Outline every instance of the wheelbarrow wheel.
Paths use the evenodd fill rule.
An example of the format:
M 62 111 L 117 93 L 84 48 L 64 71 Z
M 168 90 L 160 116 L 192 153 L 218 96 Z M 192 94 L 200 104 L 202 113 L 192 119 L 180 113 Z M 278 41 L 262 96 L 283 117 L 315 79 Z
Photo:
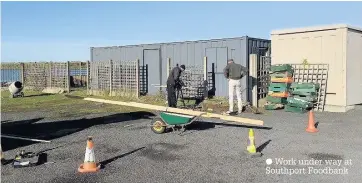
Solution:
M 160 118 L 154 118 L 152 121 L 152 125 L 151 129 L 154 133 L 161 134 L 165 132 L 166 128 L 166 123 Z

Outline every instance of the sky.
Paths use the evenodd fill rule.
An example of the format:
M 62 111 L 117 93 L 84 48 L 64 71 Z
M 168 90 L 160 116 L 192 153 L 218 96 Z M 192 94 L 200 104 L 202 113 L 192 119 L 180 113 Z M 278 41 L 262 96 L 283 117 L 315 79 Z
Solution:
M 246 36 L 270 39 L 270 31 L 279 29 L 343 23 L 362 28 L 362 2 L 100 2 L 65 2 L 1 2 L 1 62 L 28 61 L 84 61 L 90 59 L 90 47 L 105 46 L 116 46 L 179 41 L 185 41 Z

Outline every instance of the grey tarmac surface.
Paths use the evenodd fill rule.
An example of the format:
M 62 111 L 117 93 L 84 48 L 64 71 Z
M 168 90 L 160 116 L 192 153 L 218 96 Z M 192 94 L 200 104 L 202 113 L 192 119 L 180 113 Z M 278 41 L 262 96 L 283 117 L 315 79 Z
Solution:
M 191 125 L 186 132 L 179 134 L 179 132 L 160 134 L 153 133 L 149 126 L 151 119 L 147 119 L 147 113 L 135 113 L 130 116 L 123 114 L 100 114 L 79 118 L 51 119 L 51 113 L 46 112 L 8 113 L 2 113 L 2 134 L 14 134 L 36 138 L 53 140 L 51 143 L 35 143 L 31 144 L 18 140 L 11 140 L 1 137 L 5 158 L 11 160 L 20 149 L 34 152 L 54 148 L 47 151 L 47 161 L 52 163 L 44 164 L 34 167 L 14 169 L 10 164 L 1 166 L 1 182 L 6 183 L 22 182 L 33 183 L 49 182 L 54 183 L 83 182 L 118 182 L 122 183 L 133 182 L 157 183 L 166 182 L 249 182 L 283 182 L 287 183 L 296 182 L 361 182 L 362 154 L 362 109 L 359 105 L 355 110 L 343 114 L 339 113 L 321 113 L 315 112 L 315 120 L 318 124 L 319 132 L 312 134 L 305 132 L 309 114 L 297 114 L 280 111 L 270 111 L 265 115 L 242 114 L 246 117 L 264 120 L 266 129 L 254 129 L 257 148 L 262 149 L 263 157 L 251 157 L 245 154 L 248 136 L 248 127 L 233 123 L 223 124 L 217 120 L 204 119 Z M 98 173 L 81 174 L 76 171 L 84 159 L 87 136 L 94 136 L 96 161 L 103 163 L 103 167 Z M 348 169 L 345 175 L 329 174 L 316 174 L 308 170 L 313 169 L 323 169 L 332 168 Z M 276 165 L 277 158 L 294 159 L 295 165 Z M 313 160 L 321 160 L 323 165 L 300 165 L 298 160 Z M 277 174 L 276 169 L 282 168 L 289 170 L 293 169 L 295 174 Z M 323 163 L 328 160 L 342 160 L 339 166 L 328 165 Z M 272 159 L 272 164 L 266 165 L 266 159 Z M 304 168 L 305 172 L 300 171 Z

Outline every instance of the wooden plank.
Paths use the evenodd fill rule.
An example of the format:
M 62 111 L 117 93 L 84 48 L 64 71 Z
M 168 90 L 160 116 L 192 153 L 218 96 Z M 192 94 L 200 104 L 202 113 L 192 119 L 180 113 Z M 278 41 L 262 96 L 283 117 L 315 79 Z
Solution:
M 265 125 L 264 124 L 264 122 L 260 120 L 251 119 L 247 118 L 245 118 L 234 116 L 228 116 L 219 114 L 211 113 L 201 114 L 202 117 L 215 118 L 221 119 L 227 121 L 237 122 L 240 123 L 251 124 L 261 126 Z
M 159 106 L 134 102 L 128 102 L 114 101 L 101 99 L 89 98 L 84 98 L 84 100 L 110 104 L 121 105 L 132 107 L 149 109 L 153 110 L 170 112 L 184 114 L 196 116 L 206 117 L 209 118 L 218 118 L 223 120 L 242 123 L 255 125 L 262 126 L 263 126 L 264 122 L 260 120 L 251 119 L 247 118 L 243 118 L 234 116 L 228 116 L 212 113 L 203 112 L 190 110 L 174 108 Z
M 31 141 L 38 142 L 43 142 L 50 143 L 51 141 L 44 140 L 38 139 L 27 138 L 25 137 L 13 136 L 2 134 L 1 137 L 8 138 L 16 139 L 21 140 Z

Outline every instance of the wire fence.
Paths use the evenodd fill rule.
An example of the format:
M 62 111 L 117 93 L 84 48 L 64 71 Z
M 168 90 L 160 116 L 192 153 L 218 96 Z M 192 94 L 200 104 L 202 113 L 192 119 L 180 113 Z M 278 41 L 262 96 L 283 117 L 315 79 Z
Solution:
M 204 77 L 204 67 L 202 66 L 198 66 L 194 65 L 196 66 L 188 66 L 184 72 L 182 73 L 181 78 L 185 85 L 186 86 L 182 88 L 183 98 L 202 98 L 204 95 L 205 86 L 204 85 L 205 78 Z M 179 65 L 177 64 L 173 65 L 172 66 L 170 71 L 169 69 L 169 73 L 175 67 Z

